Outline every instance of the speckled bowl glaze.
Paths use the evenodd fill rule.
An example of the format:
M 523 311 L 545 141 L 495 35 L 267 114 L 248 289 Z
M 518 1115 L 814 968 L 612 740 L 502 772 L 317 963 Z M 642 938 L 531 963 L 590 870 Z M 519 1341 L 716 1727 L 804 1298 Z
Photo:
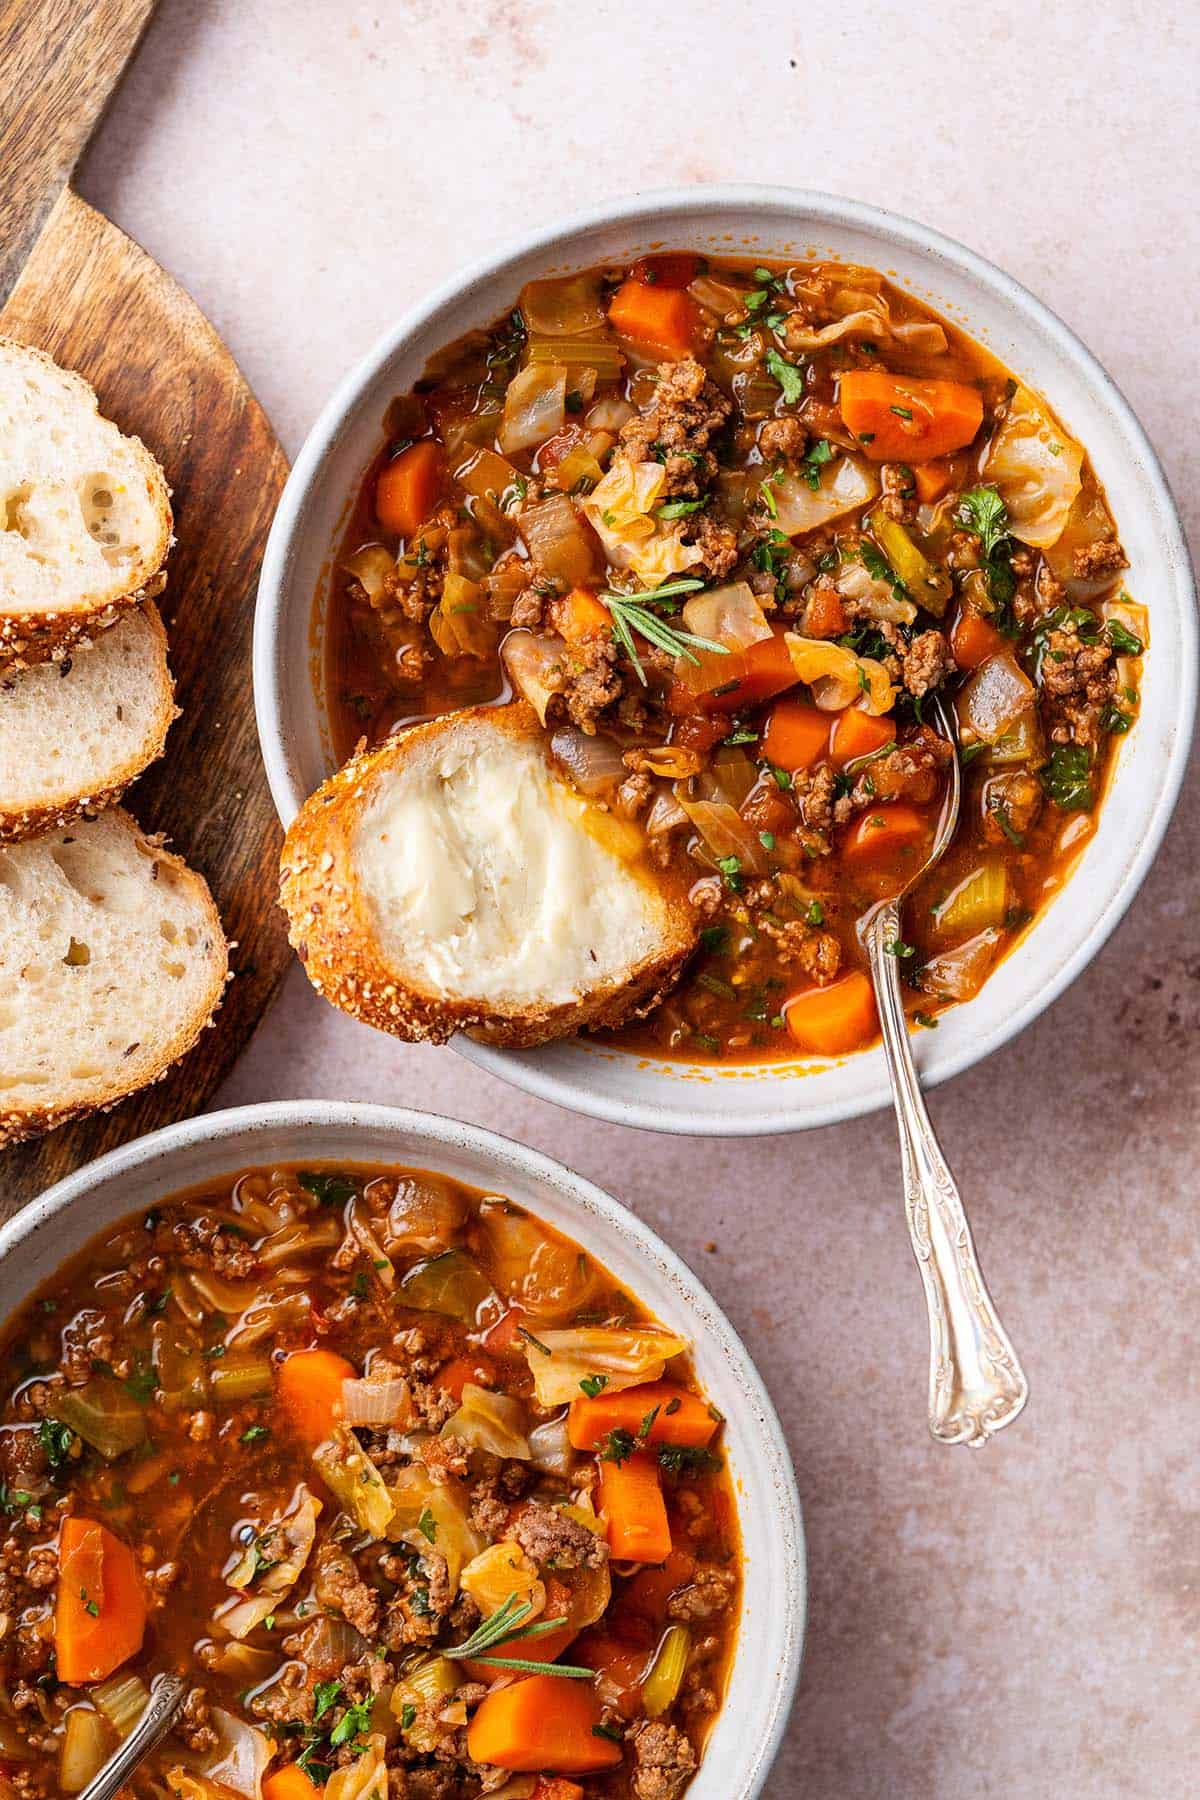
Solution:
M 411 384 L 435 349 L 500 315 L 526 280 L 670 247 L 767 257 L 819 257 L 871 264 L 970 332 L 1045 396 L 1088 451 L 1107 491 L 1130 562 L 1128 587 L 1150 610 L 1152 629 L 1140 719 L 1121 749 L 1115 781 L 1063 900 L 1050 905 L 974 1001 L 943 1016 L 939 1031 L 920 1034 L 916 1050 L 927 1087 L 958 1073 L 1002 1045 L 1053 1001 L 1097 953 L 1137 892 L 1170 818 L 1187 760 L 1195 709 L 1196 629 L 1192 576 L 1179 519 L 1155 452 L 1119 390 L 1088 350 L 1040 301 L 984 259 L 926 227 L 854 201 L 785 188 L 696 188 L 625 199 L 542 229 L 465 270 L 410 311 L 341 383 L 308 436 L 280 504 L 264 560 L 255 630 L 255 690 L 260 739 L 273 796 L 285 825 L 333 767 L 316 673 L 323 619 L 314 606 L 348 503 L 378 445 L 387 401 Z M 581 1038 L 522 1052 L 482 1046 L 461 1037 L 455 1046 L 470 1059 L 544 1099 L 609 1120 L 673 1132 L 732 1136 L 795 1130 L 856 1116 L 887 1103 L 890 1095 L 881 1049 L 833 1062 L 715 1067 L 630 1054 Z
M 339 1160 L 430 1168 L 511 1198 L 571 1237 L 607 1266 L 662 1322 L 690 1339 L 699 1380 L 725 1417 L 725 1451 L 736 1488 L 745 1561 L 742 1607 L 729 1691 L 687 1800 L 750 1800 L 762 1793 L 788 1717 L 801 1662 L 806 1612 L 806 1558 L 801 1509 L 787 1446 L 771 1400 L 732 1325 L 684 1264 L 652 1231 L 610 1196 L 551 1159 L 495 1134 L 445 1118 L 413 1111 L 343 1103 L 298 1101 L 228 1110 L 194 1118 L 122 1146 L 49 1189 L 0 1230 L 0 1319 L 7 1316 L 62 1263 L 108 1225 L 175 1192 L 248 1167 L 282 1161 Z

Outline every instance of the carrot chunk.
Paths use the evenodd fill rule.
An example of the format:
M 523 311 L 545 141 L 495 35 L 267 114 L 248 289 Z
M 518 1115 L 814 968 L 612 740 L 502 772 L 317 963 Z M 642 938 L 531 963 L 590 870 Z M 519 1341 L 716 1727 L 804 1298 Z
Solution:
M 977 388 L 949 379 L 922 379 L 892 375 L 882 370 L 852 370 L 842 375 L 839 386 L 839 403 L 843 421 L 871 460 L 917 462 L 943 457 L 973 441 L 982 421 L 982 396 Z
M 624 1430 L 646 1446 L 668 1445 L 701 1448 L 710 1442 L 718 1423 L 703 1400 L 678 1384 L 663 1381 L 638 1385 L 609 1395 L 604 1393 L 571 1403 L 567 1436 L 576 1449 L 593 1450 L 614 1430 Z
M 763 736 L 762 753 L 770 762 L 791 772 L 808 769 L 828 752 L 830 740 L 830 716 L 809 703 L 788 698 L 777 701 L 770 714 Z
M 859 817 L 844 839 L 841 850 L 843 861 L 862 866 L 888 861 L 899 853 L 917 844 L 927 837 L 931 828 L 930 818 L 905 802 L 895 802 L 874 807 Z
M 697 318 L 694 303 L 685 291 L 629 278 L 617 289 L 610 303 L 608 317 L 610 325 L 619 335 L 644 344 L 672 358 L 680 358 L 690 354 L 694 347 Z
M 954 471 L 947 461 L 936 460 L 918 463 L 913 466 L 914 481 L 918 500 L 923 504 L 932 505 L 946 493 L 953 484 Z
M 870 715 L 858 707 L 851 707 L 836 716 L 830 743 L 832 759 L 840 768 L 860 757 L 874 752 L 896 738 L 896 723 L 891 717 Z
M 430 516 L 436 507 L 443 483 L 445 468 L 442 449 L 433 439 L 423 439 L 410 446 L 384 467 L 377 480 L 374 501 L 376 517 L 384 530 L 401 538 L 408 538 L 415 534 Z
M 844 606 L 840 596 L 833 587 L 821 584 L 815 587 L 804 612 L 803 628 L 805 636 L 817 638 L 834 638 L 847 631 L 847 623 Z
M 808 989 L 784 1004 L 784 1017 L 791 1036 L 802 1049 L 818 1055 L 841 1055 L 855 1049 L 877 1033 L 877 1015 L 871 982 L 862 972 L 855 971 L 826 987 Z
M 138 1566 L 131 1549 L 104 1526 L 79 1515 L 64 1520 L 59 1537 L 59 1571 L 55 1613 L 56 1666 L 59 1679 L 71 1685 L 102 1680 L 141 1649 L 146 1621 L 146 1601 Z
M 622 1760 L 622 1746 L 594 1729 L 602 1722 L 599 1703 L 591 1684 L 539 1674 L 491 1691 L 479 1706 L 468 1727 L 467 1744 L 472 1761 L 519 1772 L 538 1772 L 549 1769 L 568 1776 L 613 1767 Z
M 964 603 L 960 608 L 950 631 L 950 648 L 957 667 L 964 671 L 972 671 L 1005 648 L 1005 639 L 975 607 Z
M 750 646 L 743 654 L 718 655 L 700 652 L 712 686 L 697 693 L 680 682 L 673 682 L 667 702 L 673 712 L 711 711 L 730 712 L 759 703 L 797 684 L 798 679 L 783 633 L 779 632 Z
M 267 1775 L 262 1782 L 262 1800 L 315 1800 L 321 1791 L 312 1781 L 305 1771 L 295 1763 L 291 1763 Z
M 302 1438 L 314 1445 L 321 1443 L 329 1436 L 340 1412 L 343 1382 L 354 1377 L 357 1372 L 346 1359 L 327 1349 L 312 1349 L 294 1352 L 285 1359 L 278 1372 L 278 1391 L 280 1400 Z
M 550 614 L 553 625 L 563 638 L 572 643 L 597 631 L 608 631 L 611 626 L 611 614 L 589 589 L 577 587 L 551 605 Z
M 600 1464 L 601 1509 L 606 1518 L 610 1552 L 613 1560 L 661 1563 L 671 1551 L 670 1530 L 657 1462 L 653 1457 L 635 1452 L 621 1462 L 602 1460 Z

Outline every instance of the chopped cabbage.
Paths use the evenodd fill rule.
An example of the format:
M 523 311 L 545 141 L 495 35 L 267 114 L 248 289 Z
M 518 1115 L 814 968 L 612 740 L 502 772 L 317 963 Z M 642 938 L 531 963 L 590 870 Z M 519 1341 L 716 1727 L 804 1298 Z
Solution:
M 498 436 L 501 448 L 506 455 L 538 445 L 564 427 L 567 367 L 560 362 L 538 362 L 525 367 L 511 379 L 505 392 L 504 413 Z
M 654 517 L 652 512 L 662 496 L 666 478 L 665 466 L 657 462 L 631 463 L 628 458 L 619 454 L 600 483 L 579 505 L 601 541 L 611 566 L 631 570 L 645 582 L 658 583 L 702 561 L 703 552 L 696 546 L 682 543 L 678 530 Z
M 488 1546 L 463 1569 L 460 1579 L 462 1590 L 474 1600 L 485 1619 L 499 1611 L 512 1596 L 531 1609 L 520 1622 L 529 1624 L 546 1606 L 546 1589 L 539 1577 L 537 1566 L 516 1541 L 507 1539 Z
M 382 1539 L 386 1534 L 392 1513 L 392 1499 L 377 1468 L 360 1446 L 353 1433 L 343 1426 L 337 1426 L 329 1439 L 317 1446 L 313 1453 L 313 1461 L 326 1484 L 360 1527 L 375 1539 Z
M 856 656 L 850 649 L 832 640 L 806 638 L 794 633 L 786 633 L 785 640 L 798 679 L 810 685 L 821 682 L 823 686 L 816 698 L 823 710 L 842 710 L 859 702 L 867 712 L 877 716 L 892 710 L 897 691 L 882 664 L 873 659 Z
M 470 1446 L 502 1457 L 529 1461 L 530 1449 L 526 1433 L 525 1409 L 519 1399 L 469 1383 L 464 1383 L 460 1408 L 443 1426 L 443 1436 L 452 1436 L 463 1440 Z
M 763 485 L 769 498 L 765 501 L 773 526 L 790 537 L 809 531 L 860 507 L 876 497 L 879 490 L 878 477 L 868 462 L 855 456 L 841 455 L 820 467 L 817 486 L 813 489 L 806 476 L 785 472 L 776 477 L 768 475 Z
M 385 1761 L 386 1739 L 382 1733 L 372 1733 L 367 1742 L 367 1748 L 352 1762 L 334 1771 L 323 1789 L 324 1800 L 372 1800 L 373 1795 L 380 1800 L 389 1793 L 389 1779 Z
M 537 1400 L 541 1406 L 556 1407 L 579 1399 L 581 1380 L 603 1373 L 607 1391 L 613 1392 L 661 1377 L 667 1361 L 686 1350 L 686 1340 L 659 1327 L 582 1327 L 573 1329 L 539 1331 L 537 1343 L 525 1339 L 525 1352 L 534 1381 Z
M 432 1546 L 446 1561 L 448 1578 L 452 1591 L 457 1591 L 462 1566 L 476 1557 L 485 1545 L 485 1540 L 470 1523 L 467 1506 L 460 1484 L 437 1481 L 423 1464 L 415 1462 L 400 1469 L 390 1485 L 392 1515 L 388 1528 L 388 1538 L 405 1541 L 420 1551 Z
M 1019 385 L 1009 404 L 1007 415 L 993 438 L 982 471 L 983 480 L 997 488 L 1006 506 L 1011 534 L 1028 545 L 1043 548 L 1054 545 L 1061 536 L 1082 482 L 1083 450 L 1062 430 L 1036 395 Z

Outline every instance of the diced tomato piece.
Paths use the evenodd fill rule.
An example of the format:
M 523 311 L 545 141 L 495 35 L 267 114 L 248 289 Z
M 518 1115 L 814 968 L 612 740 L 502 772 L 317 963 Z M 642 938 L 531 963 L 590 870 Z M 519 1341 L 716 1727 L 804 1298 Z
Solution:
M 688 252 L 669 252 L 639 258 L 632 266 L 630 272 L 633 279 L 667 289 L 684 289 L 696 278 L 699 270 L 700 260 L 696 254 Z

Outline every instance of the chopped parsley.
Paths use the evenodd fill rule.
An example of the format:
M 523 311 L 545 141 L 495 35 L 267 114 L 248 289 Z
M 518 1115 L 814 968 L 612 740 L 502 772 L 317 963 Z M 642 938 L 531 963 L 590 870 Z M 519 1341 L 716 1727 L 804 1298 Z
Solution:
M 596 1398 L 608 1384 L 608 1376 L 601 1374 L 593 1374 L 581 1379 L 579 1385 L 584 1394 L 589 1398 Z
M 299 1185 L 314 1196 L 322 1205 L 339 1206 L 354 1198 L 356 1191 L 354 1183 L 346 1177 L 335 1173 L 301 1171 L 298 1176 Z
M 678 500 L 667 502 L 655 509 L 655 515 L 658 519 L 666 521 L 691 515 L 703 509 L 708 502 L 704 497 L 696 500 Z
M 1047 764 L 1040 773 L 1041 784 L 1053 802 L 1065 811 L 1090 810 L 1094 798 L 1091 780 L 1090 759 L 1087 749 L 1080 745 L 1060 745 L 1055 748 Z
M 437 1533 L 437 1522 L 429 1508 L 425 1506 L 417 1522 L 417 1527 L 431 1544 L 436 1543 Z
M 260 1423 L 248 1427 L 241 1435 L 240 1441 L 247 1445 L 263 1441 L 270 1437 L 270 1428 Z
M 620 1465 L 631 1456 L 636 1446 L 633 1435 L 625 1428 L 615 1427 L 598 1442 L 597 1450 L 600 1460 L 607 1461 Z
M 700 933 L 700 947 L 706 954 L 717 955 L 726 953 L 729 948 L 729 932 L 727 926 L 704 926 Z
M 1142 641 L 1118 620 L 1112 619 L 1107 622 L 1105 629 L 1109 644 L 1116 653 L 1129 656 L 1141 656 L 1145 650 Z
M 342 1693 L 342 1683 L 337 1680 L 316 1683 L 313 1694 L 314 1704 L 313 1721 L 319 1721 L 336 1703 Z
M 802 472 L 810 488 L 814 491 L 819 490 L 821 469 L 833 459 L 834 453 L 832 445 L 825 439 L 818 439 L 807 450 L 802 460 Z
M 785 404 L 794 404 L 802 398 L 804 390 L 804 375 L 802 370 L 785 359 L 775 348 L 771 347 L 766 352 L 764 360 L 766 368 L 780 386 Z
M 707 1449 L 697 1446 L 662 1445 L 658 1448 L 657 1456 L 660 1466 L 669 1473 L 676 1474 L 710 1472 L 721 1467 L 720 1459 Z
M 37 1427 L 36 1440 L 45 1453 L 51 1468 L 59 1467 L 69 1458 L 75 1435 L 70 1427 L 52 1418 L 44 1418 Z
M 741 865 L 740 859 L 732 854 L 727 856 L 716 858 L 716 865 L 730 891 L 739 892 L 742 886 Z

